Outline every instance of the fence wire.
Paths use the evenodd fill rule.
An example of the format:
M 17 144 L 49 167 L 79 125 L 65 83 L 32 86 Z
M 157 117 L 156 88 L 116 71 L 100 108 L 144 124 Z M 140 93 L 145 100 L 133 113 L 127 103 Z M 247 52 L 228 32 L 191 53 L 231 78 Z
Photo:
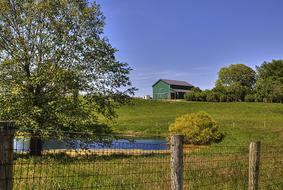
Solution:
M 201 146 L 198 148 L 193 147 L 191 151 L 187 151 L 185 146 L 184 163 L 184 183 L 185 189 L 247 189 L 248 181 L 248 154 L 249 152 L 248 147 L 234 146 L 217 146 L 211 147 L 205 146 Z
M 112 136 L 104 135 L 94 136 L 87 134 L 79 134 L 67 132 L 63 135 L 47 138 L 36 136 L 31 137 L 30 133 L 22 133 L 15 137 L 12 150 L 3 150 L 7 154 L 12 152 L 13 158 L 13 162 L 7 162 L 0 169 L 6 168 L 10 165 L 13 169 L 12 181 L 13 189 L 18 190 L 80 189 L 119 190 L 131 189 L 144 190 L 171 190 L 170 164 L 170 145 L 165 140 L 159 139 L 139 139 L 127 136 L 116 135 Z M 236 189 L 248 189 L 249 158 L 249 146 L 192 146 L 184 145 L 184 189 Z M 260 189 L 283 189 L 283 146 L 278 146 L 262 145 L 261 152 L 259 186 Z M 5 180 L 0 178 L 0 183 Z
M 259 187 L 260 189 L 281 190 L 283 189 L 283 146 L 266 145 L 262 145 L 261 150 L 261 154 L 260 158 L 261 162 L 260 167 L 260 171 L 259 182 L 260 180 Z
M 41 155 L 33 155 L 30 153 L 36 153 L 35 147 L 31 148 L 29 139 L 22 136 L 16 139 L 14 143 L 13 182 L 13 188 L 21 190 L 40 189 L 107 189 L 168 189 L 170 186 L 170 163 L 169 148 L 165 141 L 157 143 L 146 140 L 137 140 L 127 137 L 120 137 L 117 140 L 115 137 L 101 136 L 95 141 L 79 137 L 79 140 L 73 140 L 62 138 L 60 140 L 48 139 L 43 140 L 44 143 L 42 148 Z

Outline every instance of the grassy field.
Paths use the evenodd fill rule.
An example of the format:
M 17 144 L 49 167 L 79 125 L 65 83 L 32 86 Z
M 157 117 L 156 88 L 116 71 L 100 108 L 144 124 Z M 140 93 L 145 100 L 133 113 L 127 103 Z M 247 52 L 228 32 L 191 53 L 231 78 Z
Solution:
M 149 155 L 127 155 L 123 154 L 113 155 L 98 155 L 93 152 L 93 154 L 86 156 L 69 157 L 63 154 L 51 154 L 40 157 L 18 158 L 14 164 L 14 189 L 21 190 L 44 189 L 44 190 L 59 189 L 77 189 L 122 190 L 129 189 L 146 190 L 150 189 L 155 190 L 163 190 L 170 189 L 170 154 L 162 151 L 156 151 Z M 241 189 L 247 189 L 248 179 L 248 147 L 242 146 L 236 150 L 228 146 L 219 146 L 212 149 L 208 148 L 185 152 L 184 157 L 184 183 L 185 189 L 201 189 L 205 190 L 210 189 L 232 189 L 236 190 Z M 263 147 L 262 154 L 260 172 L 260 189 L 282 190 L 283 184 L 282 149 L 277 153 L 278 147 Z M 276 155 L 271 155 L 271 153 L 276 153 Z
M 283 169 L 282 165 L 283 151 L 282 141 L 283 137 L 283 104 L 245 103 L 215 103 L 193 102 L 176 102 L 154 101 L 135 100 L 132 105 L 124 106 L 118 110 L 119 118 L 111 125 L 115 131 L 142 137 L 148 136 L 162 136 L 166 137 L 169 124 L 174 121 L 177 116 L 198 111 L 205 111 L 212 115 L 220 125 L 220 130 L 226 133 L 225 140 L 218 145 L 197 147 L 192 146 L 184 151 L 184 181 L 185 189 L 247 189 L 248 179 L 248 142 L 259 139 L 263 142 L 261 155 L 260 176 L 260 189 L 266 189 L 279 190 L 283 189 Z M 145 190 L 149 189 L 158 190 L 170 189 L 170 155 L 168 150 L 151 151 L 131 150 L 89 150 L 80 152 L 64 150 L 51 150 L 44 153 L 42 157 L 30 157 L 25 154 L 20 154 L 14 162 L 14 189 L 20 190 L 43 189 L 112 189 L 121 190 L 130 189 Z
M 162 101 L 155 101 L 135 100 L 132 105 L 128 105 L 123 107 L 118 110 L 119 117 L 111 125 L 115 131 L 125 133 L 131 133 L 139 135 L 155 135 L 166 136 L 170 124 L 179 116 L 187 113 L 191 113 L 201 111 L 205 111 L 212 115 L 219 124 L 222 131 L 226 133 L 226 137 L 222 143 L 224 145 L 246 144 L 252 140 L 260 140 L 266 143 L 281 143 L 283 139 L 283 104 L 255 103 L 243 103 L 239 102 L 231 103 L 192 102 Z

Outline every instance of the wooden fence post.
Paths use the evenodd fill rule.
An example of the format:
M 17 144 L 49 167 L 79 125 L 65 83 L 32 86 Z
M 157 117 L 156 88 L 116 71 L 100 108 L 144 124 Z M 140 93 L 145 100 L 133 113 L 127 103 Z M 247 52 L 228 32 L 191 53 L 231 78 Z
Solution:
M 0 121 L 0 190 L 12 190 L 12 177 L 13 167 L 13 142 L 15 131 L 15 123 L 13 122 L 6 122 Z
M 174 190 L 183 190 L 183 141 L 184 137 L 181 135 L 175 135 L 171 136 L 170 147 L 171 145 L 171 189 Z
M 260 157 L 260 142 L 252 142 L 250 143 L 249 152 L 249 180 L 248 189 L 251 190 L 258 190 L 259 182 L 259 175 Z

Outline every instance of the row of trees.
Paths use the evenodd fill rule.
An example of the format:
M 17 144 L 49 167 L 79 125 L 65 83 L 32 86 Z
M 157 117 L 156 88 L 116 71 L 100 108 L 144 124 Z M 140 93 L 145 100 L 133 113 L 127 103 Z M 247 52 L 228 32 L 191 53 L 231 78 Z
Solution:
M 249 67 L 243 64 L 233 64 L 227 67 L 221 68 L 218 74 L 218 78 L 215 84 L 215 87 L 211 90 L 206 90 L 202 91 L 199 87 L 194 87 L 191 92 L 186 94 L 185 98 L 190 101 L 200 101 L 223 102 L 241 101 L 252 102 L 256 101 L 259 102 L 283 102 L 283 60 L 274 60 L 270 62 L 264 62 L 260 67 L 256 67 L 256 71 Z

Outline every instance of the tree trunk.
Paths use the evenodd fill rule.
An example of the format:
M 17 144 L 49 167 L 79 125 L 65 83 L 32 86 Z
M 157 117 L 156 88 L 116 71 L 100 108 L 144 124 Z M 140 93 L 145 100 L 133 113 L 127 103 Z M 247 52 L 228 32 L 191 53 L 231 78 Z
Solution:
M 43 142 L 41 138 L 37 136 L 31 136 L 30 141 L 30 155 L 35 156 L 41 156 L 42 152 L 42 146 Z

